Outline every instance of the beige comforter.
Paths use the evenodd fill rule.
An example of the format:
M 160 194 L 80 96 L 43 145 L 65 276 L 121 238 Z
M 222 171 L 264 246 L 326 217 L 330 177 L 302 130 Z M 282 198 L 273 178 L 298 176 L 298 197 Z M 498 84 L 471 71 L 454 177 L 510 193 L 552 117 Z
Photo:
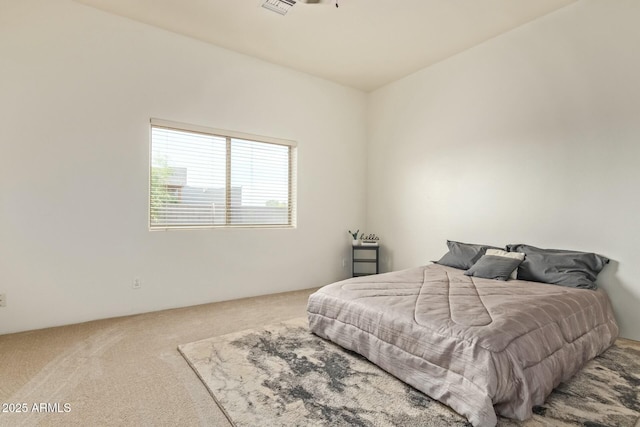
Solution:
M 585 362 L 600 354 L 614 342 L 618 329 L 606 294 L 602 291 L 585 290 L 516 280 L 505 282 L 467 277 L 459 270 L 438 265 L 432 265 L 385 274 L 351 279 L 325 286 L 309 297 L 308 316 L 311 331 L 344 347 L 360 353 L 382 368 L 428 395 L 446 404 L 467 418 L 475 426 L 491 426 L 497 423 L 496 413 L 523 421 L 531 416 L 533 406 L 542 404 L 552 389 L 575 374 Z

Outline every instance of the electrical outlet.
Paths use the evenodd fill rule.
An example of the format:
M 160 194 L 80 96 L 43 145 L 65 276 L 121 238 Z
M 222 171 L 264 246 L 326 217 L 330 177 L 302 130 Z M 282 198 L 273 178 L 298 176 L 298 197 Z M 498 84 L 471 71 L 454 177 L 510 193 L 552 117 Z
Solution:
M 140 289 L 142 285 L 140 278 L 134 278 L 132 282 L 132 289 Z
M 7 301 L 6 294 L 2 293 L 1 295 L 0 293 L 0 307 L 6 307 Z
M 343 258 L 342 261 L 342 268 L 344 269 L 346 266 L 346 258 Z

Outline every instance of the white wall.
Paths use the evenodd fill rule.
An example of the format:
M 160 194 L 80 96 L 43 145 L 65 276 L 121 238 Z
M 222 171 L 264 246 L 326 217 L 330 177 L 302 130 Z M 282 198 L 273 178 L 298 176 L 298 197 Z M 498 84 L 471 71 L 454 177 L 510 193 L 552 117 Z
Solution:
M 119 315 L 319 286 L 349 276 L 349 264 L 343 269 L 341 259 L 349 257 L 347 228 L 364 224 L 366 96 L 360 92 L 93 9 L 67 0 L 20 0 L 0 4 L 0 293 L 7 293 L 8 306 L 0 309 L 0 334 Z M 149 132 L 149 117 L 172 120 L 298 141 L 298 228 L 293 230 L 228 230 L 149 232 L 147 227 Z M 138 275 L 143 282 L 140 290 L 131 289 L 131 280 Z
M 388 270 L 425 264 L 446 252 L 445 239 L 491 244 L 526 243 L 542 247 L 595 251 L 614 260 L 601 275 L 600 284 L 610 295 L 624 337 L 640 339 L 640 196 L 640 54 L 640 4 L 637 0 L 599 1 L 583 0 L 374 92 L 370 97 L 368 165 L 368 227 L 384 239 Z
M 445 239 L 501 244 L 523 242 L 540 246 L 595 251 L 614 259 L 599 281 L 611 296 L 624 336 L 640 340 L 640 264 L 635 242 L 640 241 L 639 169 L 635 164 L 640 157 L 640 60 L 638 56 L 640 4 L 634 0 L 580 2 L 388 86 L 370 95 L 368 120 L 366 95 L 328 82 L 89 8 L 67 0 L 25 0 L 0 3 L 0 293 L 7 293 L 8 306 L 0 309 L 0 334 L 92 319 L 324 285 L 349 275 L 346 227 L 365 227 L 383 237 L 385 270 L 424 264 L 446 252 Z M 297 230 L 228 230 L 147 232 L 148 117 L 155 117 L 299 141 L 299 197 Z M 135 275 L 143 280 L 140 291 L 129 288 Z M 366 130 L 370 144 L 365 152 Z

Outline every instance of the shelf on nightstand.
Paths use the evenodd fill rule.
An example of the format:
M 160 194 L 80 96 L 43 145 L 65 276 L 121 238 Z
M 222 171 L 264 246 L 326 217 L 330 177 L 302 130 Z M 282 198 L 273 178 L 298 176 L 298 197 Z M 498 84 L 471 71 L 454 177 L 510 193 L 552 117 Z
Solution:
M 352 246 L 352 277 L 358 277 L 376 274 L 379 274 L 379 245 L 359 245 L 357 246 Z M 373 257 L 362 258 L 364 252 L 368 252 L 372 253 Z M 369 266 L 375 266 L 375 270 L 372 268 Z M 357 255 L 355 253 L 359 251 Z

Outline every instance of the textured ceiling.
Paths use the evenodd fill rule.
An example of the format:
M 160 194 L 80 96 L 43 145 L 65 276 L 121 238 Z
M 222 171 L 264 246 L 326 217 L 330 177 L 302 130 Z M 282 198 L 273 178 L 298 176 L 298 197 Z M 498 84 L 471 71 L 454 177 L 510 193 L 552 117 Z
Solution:
M 339 8 L 335 8 L 335 0 L 322 0 L 313 4 L 297 3 L 284 17 L 261 7 L 263 0 L 75 0 L 81 3 L 219 46 L 314 75 L 365 91 L 370 91 L 444 59 L 576 1 L 572 0 L 339 0 Z

